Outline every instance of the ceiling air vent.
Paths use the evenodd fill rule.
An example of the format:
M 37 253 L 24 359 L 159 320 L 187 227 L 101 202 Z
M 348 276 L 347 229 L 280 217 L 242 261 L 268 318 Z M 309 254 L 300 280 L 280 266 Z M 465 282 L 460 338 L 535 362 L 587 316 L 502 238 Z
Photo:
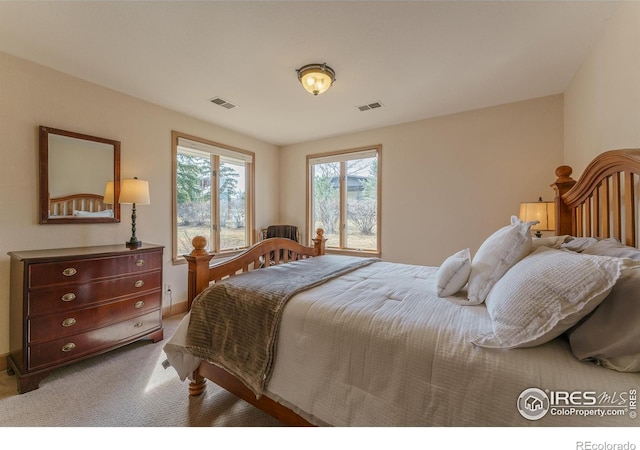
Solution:
M 382 107 L 383 106 L 381 102 L 374 102 L 369 104 L 358 106 L 356 107 L 361 111 L 365 111 Z
M 215 104 L 225 108 L 227 109 L 231 109 L 236 107 L 236 105 L 229 102 L 219 97 L 215 97 L 210 99 L 209 100 L 209 101 Z

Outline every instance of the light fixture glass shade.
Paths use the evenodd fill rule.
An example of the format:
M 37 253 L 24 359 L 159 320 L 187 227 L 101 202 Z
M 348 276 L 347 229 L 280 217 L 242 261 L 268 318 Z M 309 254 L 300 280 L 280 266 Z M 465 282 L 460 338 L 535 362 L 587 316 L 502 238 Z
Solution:
M 113 205 L 114 203 L 114 182 L 112 181 L 108 181 L 105 188 L 105 192 L 103 198 L 103 203 Z
M 546 202 L 541 199 L 537 202 L 521 203 L 520 206 L 519 218 L 523 221 L 527 222 L 532 221 L 539 221 L 539 223 L 532 226 L 531 229 L 535 231 L 551 231 L 555 230 L 555 207 L 554 202 Z
M 131 204 L 146 205 L 150 204 L 149 186 L 148 181 L 140 180 L 135 178 L 133 179 L 124 179 L 122 183 L 119 199 L 119 203 Z
M 305 90 L 314 95 L 318 95 L 328 90 L 335 81 L 335 74 L 334 70 L 325 64 L 308 64 L 297 70 L 298 78 Z

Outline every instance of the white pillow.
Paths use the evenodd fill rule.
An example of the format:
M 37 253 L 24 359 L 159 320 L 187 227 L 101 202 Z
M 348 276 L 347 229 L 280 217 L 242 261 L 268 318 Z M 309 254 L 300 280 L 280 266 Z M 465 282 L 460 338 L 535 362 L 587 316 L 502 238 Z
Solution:
M 561 248 L 577 252 L 581 252 L 588 247 L 593 245 L 598 242 L 598 239 L 593 237 L 570 237 L 565 243 L 561 244 Z
M 452 296 L 463 288 L 467 283 L 471 270 L 471 264 L 470 249 L 466 248 L 448 257 L 438 269 L 436 273 L 437 289 L 437 293 L 438 297 L 445 297 Z
M 544 246 L 554 248 L 561 248 L 561 245 L 571 237 L 568 235 L 562 235 L 560 236 L 554 236 L 539 238 L 532 238 L 532 250 L 534 250 L 541 246 Z
M 80 217 L 107 217 L 112 218 L 114 217 L 113 210 L 107 209 L 107 210 L 91 212 L 86 211 L 74 210 L 73 212 L 73 216 Z
M 468 298 L 469 304 L 476 305 L 482 303 L 495 283 L 515 264 L 531 252 L 532 242 L 530 231 L 531 226 L 539 222 L 522 222 L 517 216 L 511 216 L 511 224 L 498 230 L 484 241 L 473 258 L 468 289 Z
M 636 354 L 632 355 L 628 355 L 617 357 L 612 357 L 604 359 L 598 359 L 598 362 L 604 367 L 614 370 L 622 372 L 640 372 L 640 354 Z
M 621 242 L 614 238 L 607 238 L 598 241 L 592 245 L 588 246 L 583 250 L 583 254 L 607 256 L 632 259 L 633 260 L 640 261 L 640 249 L 622 244 Z
M 601 256 L 583 255 L 568 251 L 540 247 L 509 270 L 495 285 L 485 302 L 492 321 L 493 333 L 479 335 L 471 341 L 475 344 L 483 347 L 500 348 L 533 347 L 549 341 L 563 333 L 596 308 L 609 293 L 619 277 L 625 262 L 621 259 Z
M 623 269 L 619 278 L 610 293 L 604 300 L 593 312 L 567 333 L 572 351 L 579 360 L 594 360 L 611 369 L 626 372 L 640 372 L 640 305 L 640 262 L 636 262 L 636 266 Z

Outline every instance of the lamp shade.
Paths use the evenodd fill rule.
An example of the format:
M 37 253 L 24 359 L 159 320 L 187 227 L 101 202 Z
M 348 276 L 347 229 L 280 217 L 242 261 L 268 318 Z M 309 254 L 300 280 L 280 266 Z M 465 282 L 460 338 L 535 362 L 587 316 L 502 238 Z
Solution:
M 112 181 L 108 181 L 105 188 L 105 192 L 103 198 L 103 203 L 106 204 L 114 204 L 114 182 Z
M 310 64 L 304 66 L 297 70 L 298 78 L 305 90 L 314 95 L 318 95 L 328 90 L 335 80 L 335 73 L 333 69 L 325 64 Z
M 550 231 L 555 230 L 555 206 L 554 202 L 545 202 L 540 198 L 538 202 L 521 203 L 520 206 L 519 218 L 524 222 L 539 221 L 539 223 L 532 226 L 531 229 L 537 231 Z
M 119 199 L 119 203 L 132 204 L 146 205 L 150 204 L 149 186 L 148 181 L 140 180 L 136 178 L 131 179 L 124 179 L 122 183 Z

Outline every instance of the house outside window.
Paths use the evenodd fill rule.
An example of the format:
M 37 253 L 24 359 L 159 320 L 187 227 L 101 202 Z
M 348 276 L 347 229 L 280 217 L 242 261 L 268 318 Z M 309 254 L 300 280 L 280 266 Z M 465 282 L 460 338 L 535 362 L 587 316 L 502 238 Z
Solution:
M 308 236 L 314 237 L 316 228 L 322 228 L 327 239 L 326 246 L 329 251 L 352 253 L 380 254 L 380 173 L 381 145 L 357 149 L 307 156 L 308 176 Z
M 204 236 L 207 240 L 207 250 L 216 254 L 235 251 L 250 246 L 253 242 L 253 201 L 254 153 L 191 136 L 184 135 L 174 131 L 172 135 L 173 157 L 173 235 L 174 239 L 173 252 L 173 262 L 184 262 L 182 255 L 188 253 L 192 250 L 191 240 L 196 236 Z

